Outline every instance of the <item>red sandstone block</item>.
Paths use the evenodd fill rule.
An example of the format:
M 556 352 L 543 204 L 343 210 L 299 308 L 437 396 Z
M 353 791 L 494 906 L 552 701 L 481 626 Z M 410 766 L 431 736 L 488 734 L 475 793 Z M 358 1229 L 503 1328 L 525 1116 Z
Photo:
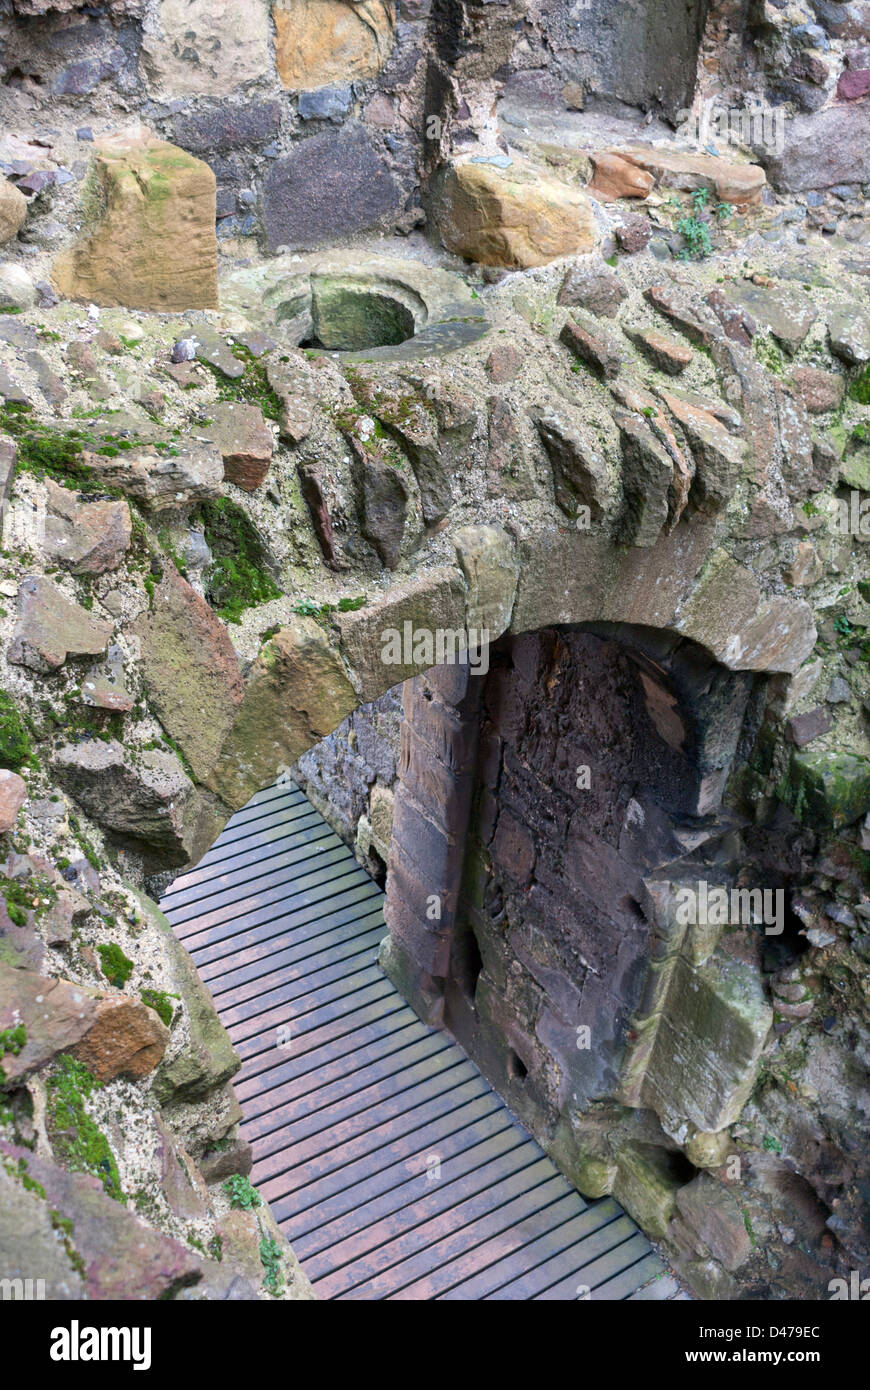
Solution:
M 387 888 L 387 909 L 393 900 L 404 902 L 409 911 L 420 920 L 432 920 L 435 926 L 439 925 L 438 919 L 432 919 L 428 916 L 432 898 L 437 898 L 440 905 L 440 925 L 449 925 L 454 921 L 459 894 L 459 879 L 446 886 L 442 877 L 432 873 L 430 867 L 421 867 L 407 857 L 400 844 L 394 841 L 391 852 Z
M 449 834 L 465 834 L 474 780 L 468 772 L 460 775 L 436 759 L 428 747 L 405 721 L 401 730 L 401 761 L 402 785 L 425 810 L 428 817 L 440 825 Z
M 441 763 L 459 772 L 473 772 L 475 766 L 478 735 L 478 718 L 463 719 L 454 709 L 434 699 L 427 701 L 422 694 L 411 697 L 406 694 L 403 704 L 405 720 Z

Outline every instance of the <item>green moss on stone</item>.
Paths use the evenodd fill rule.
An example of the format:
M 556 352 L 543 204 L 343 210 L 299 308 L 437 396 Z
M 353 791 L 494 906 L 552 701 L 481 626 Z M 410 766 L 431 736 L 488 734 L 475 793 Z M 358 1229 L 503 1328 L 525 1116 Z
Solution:
M 850 398 L 862 404 L 870 404 L 870 363 L 868 363 L 851 383 L 849 389 Z
M 115 943 L 99 943 L 96 948 L 100 958 L 102 971 L 110 984 L 119 989 L 123 989 L 134 968 L 134 964 Z
M 855 822 L 870 809 L 870 759 L 846 752 L 821 752 L 795 751 L 792 755 L 788 770 L 776 789 L 781 800 L 792 809 L 797 819 L 818 829 L 838 828 Z
M 86 1066 L 67 1055 L 59 1057 L 47 1086 L 46 1123 L 53 1151 L 59 1162 L 70 1170 L 89 1173 L 100 1179 L 106 1192 L 117 1201 L 125 1201 L 116 1161 L 106 1137 L 87 1112 L 85 1101 L 101 1086 Z
M 12 698 L 4 692 L 0 691 L 0 767 L 17 772 L 32 756 L 32 744 L 23 720 Z
M 156 1012 L 165 1026 L 170 1027 L 174 1015 L 174 1007 L 170 1000 L 179 996 L 171 995 L 163 991 L 148 988 L 140 992 L 140 998 L 145 1004 Z
M 281 591 L 269 571 L 264 547 L 255 527 L 241 507 L 226 497 L 204 504 L 200 511 L 201 526 L 214 559 L 206 577 L 207 597 L 219 616 L 230 622 L 239 623 L 243 610 L 279 597 Z

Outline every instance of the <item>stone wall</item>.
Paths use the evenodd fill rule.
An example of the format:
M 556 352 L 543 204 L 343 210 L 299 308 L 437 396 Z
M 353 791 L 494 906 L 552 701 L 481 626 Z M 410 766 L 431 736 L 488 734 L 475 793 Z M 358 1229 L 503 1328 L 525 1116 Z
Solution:
M 217 179 L 216 222 L 222 242 L 253 236 L 264 248 L 308 249 L 369 232 L 406 232 L 426 222 L 428 178 L 461 151 L 507 149 L 494 105 L 507 84 L 514 107 L 548 110 L 556 119 L 586 106 L 655 114 L 674 124 L 700 97 L 731 109 L 771 105 L 784 116 L 785 137 L 774 150 L 759 142 L 755 150 L 779 188 L 802 191 L 868 183 L 866 124 L 870 30 L 864 9 L 856 4 L 844 19 L 837 8 L 711 5 L 702 0 L 649 0 L 632 6 L 545 0 L 530 7 L 422 0 L 250 0 L 242 33 L 234 6 L 222 0 L 148 0 L 98 7 L 6 0 L 0 10 L 0 65 L 4 126 L 21 141 L 0 151 L 7 173 L 34 183 L 24 189 L 34 211 L 26 237 L 34 248 L 64 245 L 64 224 L 81 214 L 77 196 L 89 162 L 90 142 L 137 121 L 209 164 Z M 31 127 L 43 141 L 42 154 L 27 147 Z
M 353 847 L 361 862 L 383 886 L 390 849 L 393 812 L 393 789 L 396 782 L 400 740 L 402 691 L 400 686 L 371 704 L 361 706 L 328 737 L 322 740 L 291 768 L 292 777 L 345 842 Z
M 836 938 L 821 921 L 852 920 L 859 879 L 844 843 L 826 850 L 839 902 L 821 906 L 819 847 L 782 814 L 761 831 L 749 821 L 744 793 L 747 751 L 759 740 L 771 694 L 766 681 L 729 674 L 692 645 L 650 630 L 600 626 L 596 633 L 549 629 L 498 643 L 486 677 L 442 667 L 409 684 L 385 911 L 391 934 L 382 951 L 383 966 L 425 1017 L 451 1030 L 515 1111 L 587 1196 L 615 1193 L 648 1232 L 663 1242 L 676 1267 L 701 1297 L 813 1296 L 866 1249 L 854 1219 L 866 1170 L 845 1117 L 863 1107 L 867 1033 L 850 1006 L 834 1007 L 835 979 L 861 972 L 862 932 L 828 956 Z M 781 916 L 686 922 L 677 909 L 681 894 L 702 884 L 708 892 L 760 889 L 781 895 Z M 801 1104 L 793 1109 L 787 1099 L 791 1069 L 808 1065 L 831 1082 L 827 1096 L 801 1081 Z

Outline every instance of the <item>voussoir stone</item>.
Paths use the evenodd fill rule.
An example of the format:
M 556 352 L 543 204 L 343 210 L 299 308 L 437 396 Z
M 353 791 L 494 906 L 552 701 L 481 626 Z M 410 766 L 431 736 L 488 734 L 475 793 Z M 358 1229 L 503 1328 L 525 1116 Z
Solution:
M 254 791 L 274 779 L 280 768 L 291 765 L 312 745 L 334 730 L 358 703 L 338 653 L 332 648 L 324 631 L 313 619 L 298 616 L 265 643 L 249 675 L 244 694 L 214 769 L 207 782 L 230 806 L 242 807 Z
M 144 684 L 152 707 L 168 733 L 178 743 L 198 779 L 205 778 L 213 766 L 245 691 L 238 659 L 225 625 L 219 620 L 204 599 L 168 564 L 153 596 L 153 605 L 136 620 L 133 630 L 141 645 Z
M 669 375 L 679 375 L 691 364 L 694 354 L 687 345 L 656 329 L 626 330 L 627 334 L 655 366 Z
M 478 634 L 485 629 L 488 642 L 494 642 L 509 627 L 517 585 L 519 565 L 513 542 L 507 532 L 495 525 L 463 527 L 455 536 L 457 557 L 468 587 L 466 608 L 467 626 Z
M 113 631 L 112 624 L 96 618 L 78 604 L 66 597 L 51 581 L 43 577 L 29 577 L 21 583 L 18 598 L 18 622 L 8 654 L 9 662 L 46 674 L 62 666 L 68 657 L 97 656 L 105 653 Z
M 464 631 L 466 618 L 464 581 L 458 569 L 439 567 L 390 590 L 380 599 L 357 611 L 338 615 L 342 649 L 352 667 L 363 702 L 373 700 L 393 686 L 437 663 L 426 658 L 426 641 L 435 642 L 439 633 Z M 406 630 L 410 640 L 409 661 L 393 662 L 389 639 L 397 632 L 403 639 Z M 419 660 L 414 658 L 414 636 L 421 633 Z M 402 657 L 406 655 L 403 644 Z
M 216 181 L 209 166 L 183 150 L 154 138 L 144 130 L 131 135 L 114 137 L 97 148 L 91 173 L 96 220 L 74 245 L 57 256 L 52 273 L 56 288 L 66 297 L 102 305 L 115 305 L 157 311 L 218 307 L 215 217 Z
M 587 506 L 592 520 L 599 521 L 616 498 L 616 481 L 599 445 L 584 423 L 581 410 L 561 404 L 537 413 L 535 419 L 539 435 L 552 467 L 556 503 L 567 516 L 576 517 L 581 506 Z

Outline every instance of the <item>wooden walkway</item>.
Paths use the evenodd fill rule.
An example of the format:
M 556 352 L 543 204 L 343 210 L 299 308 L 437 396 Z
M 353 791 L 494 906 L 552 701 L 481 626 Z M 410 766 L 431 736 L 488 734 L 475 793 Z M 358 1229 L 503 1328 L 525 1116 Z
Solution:
M 177 879 L 161 903 L 178 936 L 190 951 L 244 1063 L 235 1083 L 254 1154 L 253 1181 L 268 1201 L 322 1299 L 669 1299 L 681 1293 L 645 1237 L 612 1198 L 588 1203 L 570 1186 L 450 1036 L 424 1026 L 377 967 L 378 944 L 385 933 L 382 893 L 300 791 L 291 784 L 266 788 L 235 816 L 198 867 Z

